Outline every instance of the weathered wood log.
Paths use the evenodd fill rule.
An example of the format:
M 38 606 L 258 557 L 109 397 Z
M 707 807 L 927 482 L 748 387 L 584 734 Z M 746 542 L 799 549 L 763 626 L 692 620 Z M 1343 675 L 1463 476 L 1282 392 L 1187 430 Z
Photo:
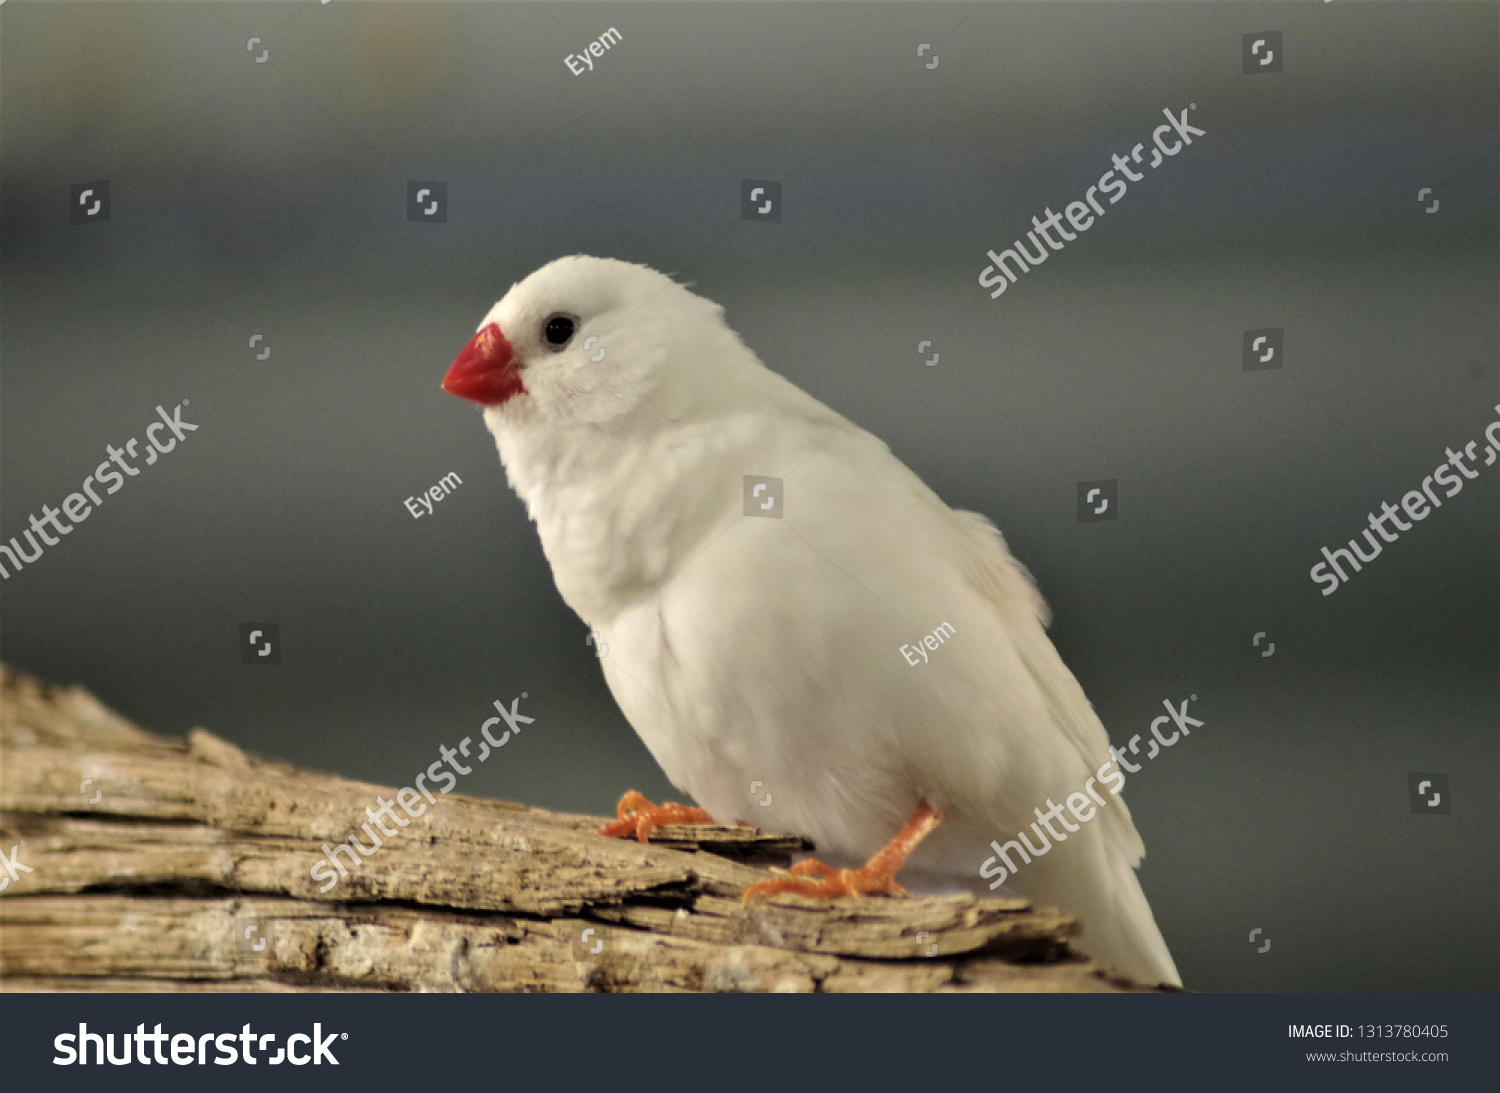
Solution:
M 1014 899 L 909 897 L 816 902 L 789 895 L 740 905 L 742 890 L 811 844 L 744 828 L 663 826 L 648 844 L 596 835 L 601 819 L 452 794 L 438 801 L 325 892 L 309 868 L 368 819 L 365 810 L 396 791 L 256 759 L 200 728 L 178 743 L 142 732 L 79 688 L 57 688 L 0 667 L 0 850 L 16 846 L 14 878 L 0 871 L 0 980 L 8 990 L 523 991 L 1111 991 L 1143 989 L 1099 969 L 1068 946 L 1077 924 L 1068 916 Z

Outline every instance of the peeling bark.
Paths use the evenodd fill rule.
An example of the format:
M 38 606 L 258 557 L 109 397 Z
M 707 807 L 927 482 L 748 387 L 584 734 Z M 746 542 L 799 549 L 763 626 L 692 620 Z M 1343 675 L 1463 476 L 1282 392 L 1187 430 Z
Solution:
M 1101 991 L 1147 989 L 1104 972 L 1069 948 L 1074 919 L 1016 898 L 918 897 L 816 902 L 789 895 L 740 906 L 740 892 L 812 845 L 746 828 L 672 826 L 656 829 L 649 844 L 595 835 L 602 819 L 450 794 L 324 893 L 309 872 L 324 852 L 367 821 L 364 809 L 396 791 L 263 761 L 198 728 L 181 743 L 142 732 L 79 688 L 58 688 L 0 667 L 0 850 L 16 845 L 23 869 L 0 890 L 0 983 L 10 991 Z

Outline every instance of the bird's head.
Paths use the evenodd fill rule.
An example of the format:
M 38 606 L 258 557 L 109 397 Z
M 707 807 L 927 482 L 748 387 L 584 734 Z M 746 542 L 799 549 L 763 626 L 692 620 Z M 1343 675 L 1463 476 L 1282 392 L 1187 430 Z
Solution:
M 481 404 L 492 423 L 603 424 L 630 413 L 647 400 L 678 401 L 692 385 L 693 363 L 710 341 L 731 334 L 723 325 L 721 308 L 646 266 L 581 255 L 556 259 L 511 287 L 485 317 L 441 383 L 446 391 Z

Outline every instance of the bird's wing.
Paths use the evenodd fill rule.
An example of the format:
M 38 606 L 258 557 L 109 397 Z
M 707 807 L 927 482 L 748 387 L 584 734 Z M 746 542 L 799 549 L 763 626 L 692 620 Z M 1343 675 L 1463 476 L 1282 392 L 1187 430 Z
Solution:
M 999 529 L 982 514 L 959 510 L 947 510 L 963 539 L 971 582 L 1005 619 L 1006 629 L 1025 668 L 1043 698 L 1055 728 L 1072 744 L 1090 771 L 1110 758 L 1108 734 L 1072 672 L 1066 666 L 1043 628 L 1050 622 L 1050 612 L 1028 569 L 1012 556 Z M 1120 808 L 1109 810 L 1106 823 L 1116 847 L 1134 866 L 1144 854 L 1144 844 L 1135 829 L 1123 800 L 1115 799 Z
M 1090 868 L 1065 868 L 1063 859 L 1040 859 L 1032 863 L 1034 891 L 1082 916 L 1086 928 L 1081 945 L 1096 957 L 1145 982 L 1182 982 L 1134 871 L 1144 854 L 1144 845 L 1122 797 L 1112 797 L 1110 807 L 1098 810 L 1101 839 L 1085 851 L 1094 859 Z M 1055 729 L 1076 748 L 1090 770 L 1110 758 L 1108 735 L 1079 684 L 1042 629 L 1050 615 L 1030 573 L 1010 553 L 999 530 L 981 514 L 959 511 L 951 513 L 965 538 L 973 583 L 1006 619 L 1016 652 L 1042 697 Z

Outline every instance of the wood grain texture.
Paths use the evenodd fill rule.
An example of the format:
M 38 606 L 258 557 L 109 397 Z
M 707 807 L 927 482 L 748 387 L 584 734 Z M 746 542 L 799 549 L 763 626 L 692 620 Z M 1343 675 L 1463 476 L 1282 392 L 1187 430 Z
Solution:
M 1018 900 L 950 896 L 816 902 L 789 895 L 740 905 L 740 892 L 811 844 L 746 828 L 671 826 L 656 829 L 649 844 L 595 834 L 604 820 L 452 794 L 444 796 L 325 893 L 309 873 L 328 845 L 340 843 L 367 821 L 365 810 L 396 791 L 257 759 L 199 728 L 180 743 L 142 732 L 79 688 L 58 688 L 0 667 L 0 846 L 32 870 L 0 878 L 0 985 L 11 991 L 915 991 L 1123 991 L 1147 989 L 1103 972 L 1069 947 L 1078 925 L 1068 916 Z

